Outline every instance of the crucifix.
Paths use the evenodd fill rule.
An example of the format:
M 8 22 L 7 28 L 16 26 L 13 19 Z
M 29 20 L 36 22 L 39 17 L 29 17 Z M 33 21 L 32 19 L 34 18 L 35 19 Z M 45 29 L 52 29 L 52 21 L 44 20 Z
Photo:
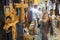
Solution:
M 12 30 L 11 29 L 12 33 L 11 31 L 12 35 L 12 40 L 16 40 L 17 31 L 16 30 L 16 25 L 18 22 L 18 16 L 15 15 L 14 13 L 15 13 L 13 9 L 13 14 L 11 11 L 10 15 L 5 14 L 8 15 L 4 17 L 9 17 L 7 18 L 9 19 L 5 18 L 5 23 L 6 23 L 4 27 L 3 28 L 4 30 L 9 31 L 10 27 Z
M 3 29 L 5 29 L 7 32 L 11 26 L 12 30 L 12 40 L 16 40 L 17 33 L 16 30 L 16 23 L 18 23 L 18 20 L 17 20 L 7 25 L 6 23 Z
M 5 20 L 6 23 L 4 27 L 2 28 L 5 29 L 7 32 L 11 26 L 12 30 L 12 40 L 16 40 L 17 31 L 16 30 L 16 25 L 18 22 L 18 17 L 14 14 L 11 13 L 11 15 L 7 15 L 6 17 L 10 16 L 9 17 L 9 18 Z M 11 16 L 11 20 L 9 19 Z M 14 10 L 13 12 L 15 13 Z M 8 22 L 6 21 L 9 20 Z M 10 22 L 10 23 L 9 24 L 9 22 Z
M 19 20 L 20 18 L 20 21 L 25 21 L 25 14 L 24 9 L 28 7 L 28 4 L 24 4 L 24 0 L 21 0 L 21 3 L 14 3 L 16 9 L 17 8 L 21 8 L 21 12 L 20 16 Z
M 8 6 L 4 6 L 5 19 L 5 23 L 6 23 L 4 27 L 3 26 L 4 31 L 5 29 L 10 35 L 10 32 L 7 31 L 10 31 L 11 30 L 11 35 L 12 33 L 11 37 L 13 38 L 8 39 L 10 40 L 10 39 L 15 40 L 16 40 L 16 36 L 17 34 L 16 29 L 16 25 L 18 22 L 18 16 L 16 16 L 16 12 L 14 8 L 13 7 L 12 2 L 11 4 L 11 0 L 8 1 L 10 2 Z

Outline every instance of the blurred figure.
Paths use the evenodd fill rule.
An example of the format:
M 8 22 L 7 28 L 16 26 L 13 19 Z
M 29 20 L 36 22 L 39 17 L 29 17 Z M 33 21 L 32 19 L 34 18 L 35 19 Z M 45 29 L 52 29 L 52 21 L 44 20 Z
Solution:
M 57 33 L 56 31 L 57 25 L 57 21 L 55 13 L 55 10 L 51 9 L 50 12 L 50 16 L 49 14 L 51 26 L 50 29 L 50 34 L 51 40 L 53 40 L 55 39 L 52 37 L 56 37 Z
M 40 13 L 43 14 L 40 12 L 38 11 L 41 9 L 38 9 L 38 5 L 34 4 L 33 5 L 30 9 L 30 11 L 32 14 L 32 21 L 30 22 L 35 21 L 35 28 L 34 26 L 35 30 L 35 33 L 34 40 L 41 40 L 42 38 L 39 27 L 38 28 L 38 23 L 41 15 L 40 14 Z M 30 20 L 31 20 L 31 19 L 30 18 Z
M 42 40 L 48 40 L 47 33 L 48 35 L 49 27 L 49 17 L 47 12 L 45 11 L 43 15 L 42 23 L 40 24 L 42 24 L 40 28 L 42 35 Z
M 52 19 L 52 23 L 53 31 L 53 35 L 56 35 L 56 31 L 57 23 L 55 12 L 54 9 L 51 17 Z

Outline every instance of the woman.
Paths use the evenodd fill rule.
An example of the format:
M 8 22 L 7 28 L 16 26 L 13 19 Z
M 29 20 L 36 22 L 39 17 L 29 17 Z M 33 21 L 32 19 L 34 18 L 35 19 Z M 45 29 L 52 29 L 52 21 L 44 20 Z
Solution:
M 49 27 L 49 18 L 47 12 L 45 12 L 43 16 L 42 24 L 41 27 L 42 25 L 41 30 L 42 36 L 42 40 L 48 40 L 47 33 L 48 35 Z

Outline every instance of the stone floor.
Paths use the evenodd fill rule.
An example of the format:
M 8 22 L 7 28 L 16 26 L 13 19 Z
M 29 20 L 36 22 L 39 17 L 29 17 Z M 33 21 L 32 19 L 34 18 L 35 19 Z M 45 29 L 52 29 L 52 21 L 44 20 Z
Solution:
M 60 31 L 57 27 L 56 30 L 56 35 L 54 36 L 50 36 L 48 33 L 48 40 L 60 40 Z
M 60 40 L 60 30 L 58 29 L 56 29 L 57 33 L 56 37 L 55 38 L 56 40 Z

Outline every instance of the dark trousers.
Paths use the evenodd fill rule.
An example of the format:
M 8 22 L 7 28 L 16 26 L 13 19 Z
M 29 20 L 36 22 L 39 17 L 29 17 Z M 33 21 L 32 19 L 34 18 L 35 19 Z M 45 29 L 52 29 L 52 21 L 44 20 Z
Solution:
M 7 40 L 12 40 L 12 32 L 11 30 L 8 34 L 7 32 Z

